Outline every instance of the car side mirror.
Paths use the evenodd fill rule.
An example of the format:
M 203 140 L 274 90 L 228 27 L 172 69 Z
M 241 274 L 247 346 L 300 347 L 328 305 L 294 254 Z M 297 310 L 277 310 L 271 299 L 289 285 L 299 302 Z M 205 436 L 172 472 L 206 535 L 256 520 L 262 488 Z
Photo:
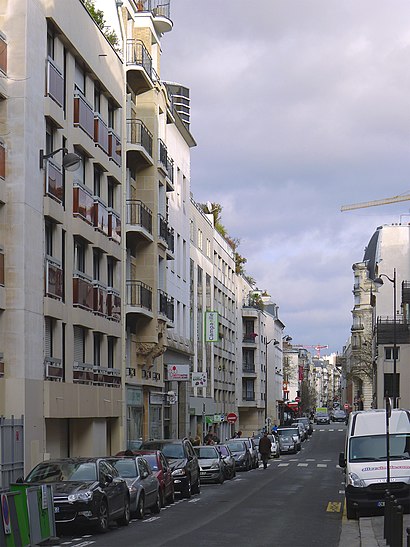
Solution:
M 105 483 L 110 484 L 113 482 L 113 476 L 110 474 L 106 474 L 105 477 Z
M 341 468 L 345 468 L 346 466 L 346 460 L 345 456 L 343 452 L 342 451 L 339 455 L 339 465 Z

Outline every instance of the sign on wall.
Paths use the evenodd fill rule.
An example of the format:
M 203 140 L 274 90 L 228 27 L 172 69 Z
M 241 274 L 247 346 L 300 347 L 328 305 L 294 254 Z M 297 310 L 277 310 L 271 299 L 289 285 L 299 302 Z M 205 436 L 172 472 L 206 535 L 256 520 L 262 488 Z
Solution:
M 193 372 L 192 375 L 192 387 L 206 387 L 207 385 L 207 372 Z
M 218 312 L 212 311 L 206 311 L 205 314 L 205 342 L 219 342 L 219 316 Z
M 169 364 L 167 368 L 168 374 L 168 381 L 189 381 L 190 367 L 189 365 Z

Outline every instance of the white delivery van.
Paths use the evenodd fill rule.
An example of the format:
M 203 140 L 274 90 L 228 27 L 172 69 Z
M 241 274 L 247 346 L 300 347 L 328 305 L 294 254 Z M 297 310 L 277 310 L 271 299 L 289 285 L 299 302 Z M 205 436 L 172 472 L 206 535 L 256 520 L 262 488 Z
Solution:
M 345 490 L 347 519 L 357 518 L 360 510 L 371 512 L 384 507 L 387 484 L 386 413 L 383 408 L 375 410 L 352 412 L 349 419 L 344 453 L 340 453 L 339 464 L 345 471 Z M 390 485 L 389 489 L 406 511 L 410 511 L 410 410 L 392 409 L 389 424 L 390 436 Z

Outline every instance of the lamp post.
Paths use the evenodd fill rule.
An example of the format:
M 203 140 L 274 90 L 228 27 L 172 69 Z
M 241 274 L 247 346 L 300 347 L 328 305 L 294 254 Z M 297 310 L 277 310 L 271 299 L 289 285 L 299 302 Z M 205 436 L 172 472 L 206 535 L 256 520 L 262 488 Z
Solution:
M 391 278 L 385 274 L 380 274 L 379 277 L 374 280 L 374 284 L 379 287 L 384 284 L 382 277 L 384 277 L 388 280 L 393 284 L 393 310 L 394 314 L 393 321 L 393 387 L 392 391 L 393 399 L 393 409 L 397 408 L 398 391 L 397 374 L 397 333 L 396 316 L 397 312 L 396 307 L 396 268 L 394 268 L 393 273 L 393 278 Z
M 274 342 L 274 346 L 278 345 L 279 341 L 275 339 L 270 339 L 269 342 L 265 336 L 265 423 L 266 431 L 268 431 L 268 345 L 272 342 Z

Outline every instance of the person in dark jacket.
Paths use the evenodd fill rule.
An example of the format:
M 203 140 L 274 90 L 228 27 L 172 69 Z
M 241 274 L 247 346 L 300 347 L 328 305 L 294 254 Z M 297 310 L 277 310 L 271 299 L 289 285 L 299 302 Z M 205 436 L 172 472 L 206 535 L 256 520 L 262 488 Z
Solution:
M 270 457 L 271 451 L 271 441 L 269 437 L 268 436 L 267 432 L 265 432 L 263 437 L 260 439 L 259 444 L 259 450 L 263 464 L 264 469 L 268 468 L 267 467 L 267 462 Z

